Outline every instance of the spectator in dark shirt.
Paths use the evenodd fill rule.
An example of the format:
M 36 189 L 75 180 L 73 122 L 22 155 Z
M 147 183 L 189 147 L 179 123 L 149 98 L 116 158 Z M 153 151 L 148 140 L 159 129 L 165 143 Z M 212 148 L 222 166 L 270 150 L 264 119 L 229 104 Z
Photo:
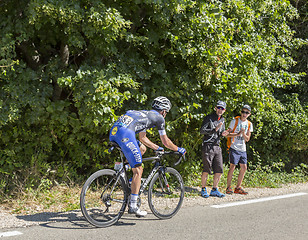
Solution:
M 201 178 L 202 189 L 201 192 L 201 196 L 205 198 L 209 197 L 209 194 L 207 193 L 206 186 L 208 176 L 212 171 L 214 172 L 213 187 L 210 193 L 210 196 L 223 197 L 226 196 L 218 191 L 218 184 L 220 180 L 221 176 L 223 172 L 223 164 L 222 151 L 219 145 L 220 143 L 220 138 L 228 135 L 228 131 L 225 130 L 225 120 L 222 116 L 226 109 L 226 103 L 222 101 L 218 101 L 215 108 L 215 112 L 206 116 L 203 121 L 200 131 L 200 133 L 204 135 L 202 146 L 202 150 L 203 170 Z

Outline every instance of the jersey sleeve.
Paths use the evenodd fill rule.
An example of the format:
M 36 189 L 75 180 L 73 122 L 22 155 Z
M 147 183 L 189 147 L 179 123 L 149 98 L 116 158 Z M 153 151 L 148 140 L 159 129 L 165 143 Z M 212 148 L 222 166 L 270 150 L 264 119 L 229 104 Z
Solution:
M 159 117 L 157 119 L 156 124 L 155 124 L 158 130 L 160 136 L 161 135 L 166 135 L 165 126 L 165 120 L 163 116 L 159 115 Z

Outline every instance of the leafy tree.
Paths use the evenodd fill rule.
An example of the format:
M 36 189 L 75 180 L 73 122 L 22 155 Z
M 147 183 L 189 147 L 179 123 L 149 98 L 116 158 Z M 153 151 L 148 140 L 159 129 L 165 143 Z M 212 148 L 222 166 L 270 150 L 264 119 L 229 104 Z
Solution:
M 256 126 L 251 146 L 256 157 L 260 156 L 264 163 L 283 159 L 287 164 L 304 162 L 307 149 L 307 107 L 294 89 L 302 83 L 305 68 L 296 66 L 295 54 L 307 42 L 303 36 L 294 31 L 299 16 L 297 10 L 286 0 L 263 1 L 259 0 L 196 1 L 188 0 L 129 0 L 125 1 L 75 0 L 22 0 L 0 1 L 0 95 L 0 129 L 1 139 L 0 162 L 1 186 L 9 186 L 10 179 L 21 180 L 29 186 L 37 185 L 43 177 L 62 180 L 83 178 L 99 167 L 111 164 L 111 156 L 104 152 L 108 141 L 108 130 L 117 117 L 128 109 L 149 108 L 150 100 L 161 94 L 171 99 L 173 107 L 167 118 L 168 135 L 178 144 L 187 148 L 190 161 L 182 165 L 181 171 L 188 177 L 194 172 L 198 172 L 200 163 L 200 136 L 198 131 L 203 115 L 210 113 L 217 99 L 226 100 L 228 107 L 226 115 L 229 121 L 245 102 L 253 107 L 252 120 Z M 298 158 L 294 159 L 295 153 L 299 153 Z

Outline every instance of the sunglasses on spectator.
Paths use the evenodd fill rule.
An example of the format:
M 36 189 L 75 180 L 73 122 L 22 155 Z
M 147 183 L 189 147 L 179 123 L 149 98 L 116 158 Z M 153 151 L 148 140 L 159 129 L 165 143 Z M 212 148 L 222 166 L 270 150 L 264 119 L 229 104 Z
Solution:
M 246 111 L 241 111 L 241 113 L 246 114 L 250 114 L 250 112 Z
M 224 110 L 226 110 L 222 107 L 217 107 L 217 109 Z

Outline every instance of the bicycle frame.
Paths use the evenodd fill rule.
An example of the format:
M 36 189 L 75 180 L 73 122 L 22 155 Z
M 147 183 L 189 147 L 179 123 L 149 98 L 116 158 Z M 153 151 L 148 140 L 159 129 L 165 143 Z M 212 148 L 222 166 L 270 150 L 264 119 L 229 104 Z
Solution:
M 144 190 L 147 186 L 157 171 L 162 167 L 159 163 L 160 162 L 157 162 L 149 175 L 146 180 L 142 183 L 139 191 L 139 195 L 141 195 L 144 191 Z
M 153 177 L 160 168 L 162 168 L 162 166 L 159 161 L 161 159 L 161 155 L 157 155 L 159 156 L 145 158 L 144 157 L 143 162 L 146 161 L 152 161 L 150 160 L 156 161 L 155 165 L 151 172 L 148 176 L 144 182 L 142 182 L 139 192 L 139 195 L 141 195 L 150 182 Z M 116 183 L 119 179 L 119 177 L 125 175 L 125 181 L 128 188 L 128 179 L 127 177 L 125 165 L 129 164 L 128 163 L 124 163 L 124 155 L 122 151 L 120 149 L 121 160 L 123 164 L 123 168 L 122 169 L 118 171 L 117 178 L 117 179 Z
M 139 192 L 139 196 L 143 193 L 145 189 L 148 185 L 153 177 L 159 170 L 160 169 L 165 167 L 160 164 L 160 161 L 163 155 L 163 153 L 157 152 L 157 155 L 152 157 L 143 158 L 143 162 L 147 161 L 151 161 L 155 162 L 155 165 L 151 172 L 148 176 L 145 181 L 141 183 L 140 189 Z M 121 160 L 123 166 L 121 170 L 119 170 L 116 176 L 117 177 L 116 184 L 121 176 L 124 177 L 127 191 L 129 191 L 129 183 L 126 171 L 126 167 L 124 166 L 128 165 L 128 162 L 124 162 L 125 158 L 125 157 L 121 149 L 122 148 L 116 147 L 120 152 L 120 156 Z M 169 185 L 165 177 L 163 177 L 163 181 L 165 181 L 165 183 L 168 189 L 167 189 L 169 192 Z M 175 165 L 180 164 L 181 158 L 174 164 Z M 185 158 L 183 154 L 184 160 Z

